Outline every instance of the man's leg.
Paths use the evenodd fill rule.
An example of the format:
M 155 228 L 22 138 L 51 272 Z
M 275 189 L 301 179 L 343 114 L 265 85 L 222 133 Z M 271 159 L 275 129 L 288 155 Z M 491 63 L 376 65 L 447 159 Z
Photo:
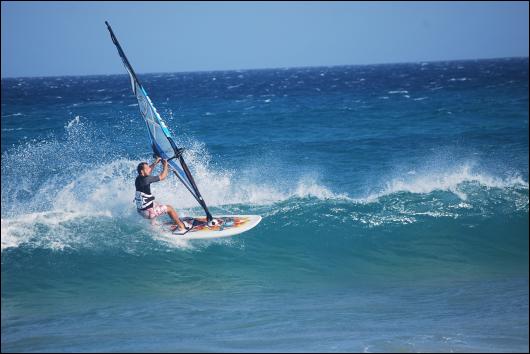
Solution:
M 170 205 L 166 205 L 168 212 L 168 214 L 174 222 L 174 223 L 178 225 L 181 230 L 185 230 L 186 229 L 184 225 L 180 219 L 177 213 L 174 208 Z

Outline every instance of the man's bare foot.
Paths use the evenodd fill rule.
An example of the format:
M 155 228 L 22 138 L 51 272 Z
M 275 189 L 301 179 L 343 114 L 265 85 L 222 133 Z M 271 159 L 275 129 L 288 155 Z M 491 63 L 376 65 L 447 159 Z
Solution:
M 176 224 L 174 224 L 170 226 L 170 230 L 173 231 L 179 231 L 181 232 L 186 231 L 189 229 L 184 226 L 185 225 L 180 226 Z

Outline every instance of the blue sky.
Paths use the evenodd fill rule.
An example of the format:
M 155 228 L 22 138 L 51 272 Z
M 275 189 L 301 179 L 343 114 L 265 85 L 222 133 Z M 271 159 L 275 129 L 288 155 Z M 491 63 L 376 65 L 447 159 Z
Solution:
M 109 21 L 136 71 L 140 73 L 153 72 L 170 72 L 313 66 L 347 65 L 528 56 L 529 28 L 527 2 L 162 2 L 33 2 L 1 1 L 1 77 L 75 75 L 122 74 L 124 70 L 103 21 Z

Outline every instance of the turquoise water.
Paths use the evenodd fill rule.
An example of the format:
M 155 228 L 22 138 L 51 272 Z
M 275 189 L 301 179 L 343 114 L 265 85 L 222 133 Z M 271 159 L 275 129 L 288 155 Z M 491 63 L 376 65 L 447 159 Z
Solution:
M 147 133 L 126 75 L 106 76 L 2 79 L 2 228 L 2 351 L 333 351 L 400 352 L 435 351 L 528 352 L 528 329 L 528 58 L 517 59 L 219 72 L 139 74 L 140 80 L 182 147 L 203 196 L 214 214 L 261 214 L 264 220 L 253 230 L 229 239 L 214 241 L 186 241 L 158 232 L 137 216 L 132 202 L 136 164 L 150 157 Z M 152 187 L 158 201 L 171 204 L 183 215 L 200 214 L 202 210 L 179 182 L 170 178 Z

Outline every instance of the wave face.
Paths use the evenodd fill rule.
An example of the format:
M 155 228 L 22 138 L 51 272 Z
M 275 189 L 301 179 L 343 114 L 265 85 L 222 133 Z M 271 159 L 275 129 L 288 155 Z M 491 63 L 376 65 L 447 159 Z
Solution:
M 143 84 L 182 147 L 203 196 L 214 214 L 261 214 L 264 219 L 255 229 L 233 238 L 216 241 L 186 241 L 164 234 L 138 217 L 132 204 L 136 164 L 150 158 L 148 139 L 126 76 L 2 79 L 2 193 L 1 230 L 2 264 L 2 351 L 376 351 L 528 351 L 528 206 L 528 59 L 250 71 L 144 75 Z M 171 204 L 183 215 L 202 214 L 193 198 L 178 181 L 169 179 L 151 187 L 158 201 Z

